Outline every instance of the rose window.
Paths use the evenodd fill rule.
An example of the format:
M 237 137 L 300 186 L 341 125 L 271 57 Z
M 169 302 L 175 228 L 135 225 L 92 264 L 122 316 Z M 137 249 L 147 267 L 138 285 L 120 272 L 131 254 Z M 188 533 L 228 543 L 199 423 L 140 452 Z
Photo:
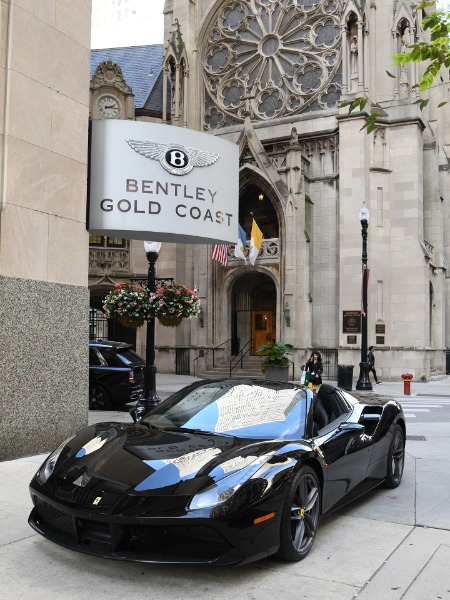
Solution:
M 210 28 L 203 55 L 203 67 L 205 90 L 205 105 L 204 126 L 208 130 L 243 121 L 248 112 L 253 120 L 267 120 L 300 113 L 309 110 L 329 109 L 337 106 L 340 93 L 340 0 L 228 0 L 223 2 Z

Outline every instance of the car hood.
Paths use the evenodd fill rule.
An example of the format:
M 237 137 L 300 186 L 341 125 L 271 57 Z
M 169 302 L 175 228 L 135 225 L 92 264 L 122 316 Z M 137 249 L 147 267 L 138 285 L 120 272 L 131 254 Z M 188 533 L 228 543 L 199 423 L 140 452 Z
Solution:
M 68 442 L 60 455 L 48 484 L 57 487 L 69 485 L 116 493 L 139 495 L 177 495 L 190 496 L 207 486 L 253 463 L 262 455 L 275 451 L 286 443 L 281 442 L 253 440 L 215 434 L 192 433 L 151 429 L 141 424 L 100 423 L 83 430 Z

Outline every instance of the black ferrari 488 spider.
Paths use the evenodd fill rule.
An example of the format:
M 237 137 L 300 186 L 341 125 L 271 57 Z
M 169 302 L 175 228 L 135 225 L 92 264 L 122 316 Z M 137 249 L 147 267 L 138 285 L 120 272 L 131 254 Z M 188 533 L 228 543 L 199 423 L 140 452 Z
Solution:
M 393 488 L 400 484 L 404 465 L 405 421 L 401 406 L 393 400 L 376 396 L 363 399 L 324 383 L 316 395 L 303 386 L 254 379 L 199 381 L 174 394 L 135 423 L 100 423 L 90 426 L 66 441 L 47 458 L 31 481 L 30 490 L 34 506 L 29 518 L 30 525 L 46 538 L 68 548 L 89 554 L 123 560 L 162 563 L 242 564 L 275 554 L 283 560 L 296 561 L 305 557 L 313 545 L 321 517 L 380 484 Z

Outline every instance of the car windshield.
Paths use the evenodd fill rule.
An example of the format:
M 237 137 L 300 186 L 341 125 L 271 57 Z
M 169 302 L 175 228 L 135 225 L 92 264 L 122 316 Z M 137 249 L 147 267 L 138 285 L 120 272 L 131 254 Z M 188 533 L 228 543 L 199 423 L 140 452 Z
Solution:
M 305 428 L 306 396 L 304 388 L 275 383 L 240 382 L 228 380 L 228 381 L 194 384 L 173 395 L 144 418 L 149 425 L 164 429 L 174 427 L 256 439 L 277 439 L 294 440 L 303 437 Z

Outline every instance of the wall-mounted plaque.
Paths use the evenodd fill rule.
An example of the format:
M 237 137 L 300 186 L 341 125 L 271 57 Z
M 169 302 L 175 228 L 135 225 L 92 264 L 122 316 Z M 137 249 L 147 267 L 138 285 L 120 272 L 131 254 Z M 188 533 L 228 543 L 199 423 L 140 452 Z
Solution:
M 378 334 L 385 334 L 385 324 L 376 324 L 375 327 L 375 333 Z
M 376 336 L 376 345 L 384 345 L 385 343 L 385 337 L 383 336 Z
M 352 334 L 361 333 L 361 311 L 343 311 L 343 333 L 347 333 Z
M 357 336 L 355 335 L 348 335 L 347 338 L 347 344 L 356 344 L 357 342 Z

